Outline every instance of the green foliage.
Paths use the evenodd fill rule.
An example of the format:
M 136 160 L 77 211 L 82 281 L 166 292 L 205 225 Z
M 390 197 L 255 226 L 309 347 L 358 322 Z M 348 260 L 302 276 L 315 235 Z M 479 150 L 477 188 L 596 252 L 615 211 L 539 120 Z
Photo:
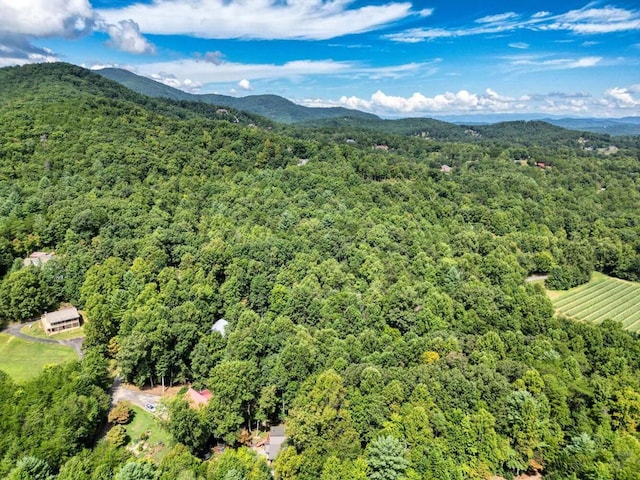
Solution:
M 123 425 L 118 424 L 111 427 L 106 436 L 106 440 L 114 446 L 117 447 L 121 447 L 127 444 L 130 440 L 127 434 L 126 429 Z
M 108 416 L 108 420 L 110 423 L 124 425 L 130 422 L 132 418 L 133 413 L 131 403 L 127 401 L 120 401 L 111 409 Z
M 23 321 L 41 314 L 52 308 L 55 304 L 48 286 L 44 281 L 42 277 L 42 273 L 39 268 L 31 266 L 26 268 L 15 271 L 6 276 L 0 284 L 0 318 L 3 322 L 14 321 Z
M 230 448 L 225 450 L 222 454 L 213 458 L 207 467 L 207 480 L 225 480 L 238 478 L 246 480 L 269 480 L 271 477 L 270 470 L 263 457 L 258 456 L 255 452 L 244 447 L 235 450 Z
M 8 480 L 51 480 L 54 478 L 50 467 L 47 462 L 36 457 L 30 456 L 25 456 L 18 461 L 16 467 L 9 473 Z
M 142 97 L 79 67 L 57 64 L 0 69 L 0 273 L 4 319 L 21 318 L 55 300 L 76 302 L 88 319 L 82 364 L 48 368 L 40 378 L 20 386 L 0 374 L 0 476 L 7 476 L 22 455 L 39 457 L 68 478 L 112 477 L 121 473 L 182 478 L 251 476 L 261 480 L 269 473 L 263 462 L 233 447 L 201 466 L 192 455 L 204 455 L 218 441 L 234 446 L 239 432 L 284 423 L 288 438 L 274 466 L 276 478 L 291 480 L 358 478 L 385 474 L 417 479 L 507 478 L 542 465 L 549 478 L 634 478 L 640 456 L 637 442 L 640 341 L 613 321 L 594 325 L 557 318 L 542 286 L 524 281 L 530 273 L 550 273 L 549 283 L 563 288 L 587 281 L 595 268 L 631 281 L 639 279 L 640 239 L 637 229 L 640 195 L 637 139 L 615 139 L 618 153 L 603 157 L 596 149 L 612 144 L 611 137 L 568 132 L 535 122 L 469 129 L 421 119 L 398 122 L 339 120 L 317 129 L 277 125 L 240 113 L 237 124 L 209 105 Z M 124 467 L 126 453 L 105 442 L 90 450 L 108 410 L 108 362 L 129 382 L 152 386 L 190 383 L 213 392 L 208 406 L 195 409 L 180 399 L 170 406 L 167 429 L 181 445 L 158 470 L 134 462 Z M 55 263 L 40 270 L 20 269 L 22 256 L 43 248 L 57 252 Z M 584 302 L 599 310 L 597 295 L 608 298 L 613 317 L 625 309 L 622 292 L 601 292 Z M 223 336 L 210 330 L 220 317 L 229 322 Z M 587 468 L 570 459 L 583 458 Z
M 184 445 L 193 453 L 202 453 L 205 449 L 210 436 L 210 432 L 205 418 L 202 411 L 191 409 L 186 400 L 178 398 L 169 404 L 169 419 L 165 426 L 175 441 Z
M 114 480 L 157 480 L 157 473 L 156 469 L 152 463 L 144 462 L 134 462 L 127 462 L 117 473 L 114 477 Z
M 404 457 L 404 449 L 399 441 L 395 438 L 391 436 L 377 438 L 369 444 L 367 455 L 368 470 L 368 478 L 372 480 L 396 480 L 402 478 L 405 471 L 410 464 Z

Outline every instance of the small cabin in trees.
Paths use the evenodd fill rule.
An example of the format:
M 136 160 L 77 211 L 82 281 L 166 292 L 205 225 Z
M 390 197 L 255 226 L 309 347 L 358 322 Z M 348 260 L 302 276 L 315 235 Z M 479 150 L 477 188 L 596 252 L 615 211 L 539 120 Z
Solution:
M 41 321 L 43 329 L 49 335 L 58 332 L 80 327 L 80 314 L 74 306 L 62 309 L 52 312 L 47 312 L 41 317 Z
M 441 172 L 446 173 L 451 173 L 452 167 L 448 165 L 442 165 L 440 169 Z

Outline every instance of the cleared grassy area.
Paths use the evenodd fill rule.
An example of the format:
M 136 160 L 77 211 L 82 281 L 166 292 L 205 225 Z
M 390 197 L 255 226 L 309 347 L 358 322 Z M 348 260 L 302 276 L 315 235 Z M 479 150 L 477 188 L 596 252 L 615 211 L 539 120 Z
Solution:
M 567 291 L 548 291 L 549 296 L 553 303 L 557 313 L 576 320 L 589 322 L 597 324 L 608 318 L 622 323 L 623 328 L 635 332 L 640 331 L 640 283 L 630 282 L 614 278 L 595 272 L 591 281 L 585 284 Z
M 143 409 L 133 405 L 134 414 L 134 418 L 126 427 L 127 433 L 131 440 L 130 449 L 137 457 L 144 458 L 152 458 L 158 462 L 166 453 L 172 437 L 162 428 L 159 418 Z
M 84 331 L 84 324 L 79 328 L 47 335 L 44 331 L 40 322 L 35 322 L 24 326 L 20 331 L 23 334 L 39 338 L 47 338 L 57 340 L 69 340 L 78 338 L 82 338 L 85 336 Z
M 60 345 L 46 344 L 27 341 L 5 334 L 0 334 L 0 369 L 6 372 L 17 382 L 24 382 L 37 376 L 43 370 L 46 365 L 64 363 L 78 358 L 76 353 L 72 348 Z

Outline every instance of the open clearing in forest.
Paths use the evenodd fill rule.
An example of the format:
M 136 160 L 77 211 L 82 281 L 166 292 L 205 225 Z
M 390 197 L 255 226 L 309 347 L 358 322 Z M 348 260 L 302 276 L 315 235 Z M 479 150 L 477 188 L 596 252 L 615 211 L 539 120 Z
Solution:
M 47 364 L 57 364 L 77 359 L 78 357 L 76 353 L 72 348 L 62 345 L 39 343 L 27 341 L 0 332 L 0 369 L 7 373 L 17 382 L 24 382 L 37 376 L 44 368 Z
M 590 282 L 564 292 L 548 291 L 557 313 L 572 319 L 597 324 L 608 318 L 620 322 L 624 329 L 634 332 L 640 331 L 640 283 L 630 282 L 614 278 L 598 273 L 594 273 Z
M 170 444 L 171 438 L 169 434 L 162 428 L 158 417 L 134 405 L 132 409 L 134 413 L 133 419 L 130 424 L 125 426 L 131 442 L 129 448 L 137 457 L 146 458 L 152 458 L 159 462 L 167 452 L 167 448 Z

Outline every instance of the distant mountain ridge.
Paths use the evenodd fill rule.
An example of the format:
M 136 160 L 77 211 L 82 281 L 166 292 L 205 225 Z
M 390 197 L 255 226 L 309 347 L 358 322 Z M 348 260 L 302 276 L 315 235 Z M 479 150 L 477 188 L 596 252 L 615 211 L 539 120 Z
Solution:
M 293 123 L 332 118 L 348 117 L 373 120 L 380 119 L 376 115 L 356 110 L 351 110 L 343 107 L 315 108 L 302 106 L 276 95 L 251 95 L 243 97 L 237 97 L 215 94 L 193 94 L 168 86 L 146 77 L 140 76 L 126 70 L 114 68 L 106 68 L 95 71 L 104 77 L 117 82 L 136 92 L 153 97 L 160 97 L 178 100 L 197 101 L 224 107 L 228 107 L 257 114 L 278 122 L 287 123 Z
M 552 117 L 544 114 L 471 114 L 467 115 L 454 115 L 436 116 L 439 120 L 459 125 L 487 125 L 519 121 L 542 121 L 560 127 L 572 130 L 585 131 L 595 133 L 604 133 L 612 136 L 633 135 L 640 135 L 640 117 L 602 118 Z

